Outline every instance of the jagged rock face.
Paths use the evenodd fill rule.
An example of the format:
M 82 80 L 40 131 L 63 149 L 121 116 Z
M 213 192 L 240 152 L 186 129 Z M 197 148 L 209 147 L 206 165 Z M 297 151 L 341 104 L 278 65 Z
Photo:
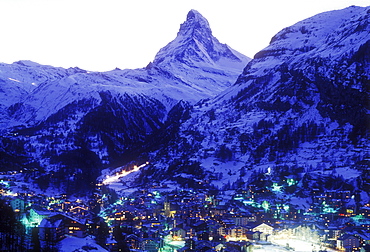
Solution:
M 215 185 L 221 176 L 225 183 L 239 179 L 248 180 L 251 174 L 244 171 L 282 164 L 292 165 L 314 170 L 322 165 L 329 167 L 347 166 L 356 167 L 359 160 L 365 160 L 369 149 L 369 69 L 369 18 L 370 8 L 354 7 L 320 14 L 284 29 L 273 37 L 269 46 L 255 55 L 254 59 L 248 64 L 234 85 L 213 99 L 194 106 L 190 118 L 182 124 L 177 135 L 168 146 L 152 155 L 158 162 L 155 167 L 156 172 L 147 168 L 151 178 L 158 176 L 162 180 L 167 179 L 172 180 L 188 178 L 187 172 L 178 170 L 169 177 L 162 177 L 173 164 L 189 166 L 188 161 L 198 165 L 203 175 L 200 181 L 213 181 Z M 360 148 L 362 154 L 357 153 Z
M 189 12 L 187 19 L 181 27 L 177 37 L 159 52 L 154 61 L 145 68 L 132 70 L 128 69 L 124 70 L 117 69 L 104 73 L 90 72 L 77 68 L 64 69 L 45 66 L 29 61 L 22 61 L 11 64 L 0 64 L 0 131 L 4 135 L 0 140 L 0 152 L 3 157 L 0 162 L 0 170 L 19 169 L 23 167 L 33 166 L 46 171 L 45 176 L 50 172 L 58 175 L 59 180 L 63 180 L 63 173 L 72 176 L 74 181 L 84 178 L 76 174 L 84 174 L 90 165 L 95 167 L 86 179 L 91 179 L 98 176 L 99 170 L 104 166 L 116 166 L 135 159 L 155 146 L 157 142 L 156 134 L 164 136 L 160 143 L 174 134 L 157 133 L 164 127 L 170 127 L 169 122 L 175 123 L 170 132 L 175 132 L 178 127 L 177 114 L 190 104 L 194 104 L 200 100 L 212 97 L 234 83 L 240 73 L 250 59 L 217 41 L 213 36 L 207 20 L 194 10 Z M 51 176 L 40 180 L 53 182 Z
M 145 68 L 132 70 L 128 69 L 124 70 L 116 69 L 105 73 L 91 72 L 76 68 L 65 69 L 42 65 L 28 61 L 20 61 L 10 65 L 4 64 L 0 65 L 3 85 L 1 87 L 3 98 L 0 105 L 3 113 L 4 129 L 18 124 L 37 124 L 73 101 L 93 98 L 100 102 L 99 92 L 110 91 L 116 94 L 126 93 L 131 94 L 142 94 L 158 100 L 165 106 L 168 112 L 178 101 L 183 100 L 194 104 L 201 99 L 210 98 L 232 84 L 250 59 L 243 55 L 220 43 L 213 37 L 207 20 L 197 11 L 193 10 L 189 12 L 187 20 L 182 24 L 177 37 L 159 52 L 154 61 Z M 199 65 L 199 59 L 214 58 L 211 62 L 202 61 Z
M 197 101 L 217 95 L 235 82 L 241 71 L 250 60 L 249 58 L 234 50 L 225 44 L 221 44 L 213 35 L 207 20 L 198 11 L 192 10 L 187 14 L 187 20 L 181 26 L 176 38 L 158 52 L 153 62 L 148 67 L 149 75 L 155 75 L 159 73 L 167 74 L 169 78 L 177 79 L 180 83 L 185 80 L 184 73 L 188 81 L 192 83 L 192 90 L 185 90 L 181 96 L 190 97 L 186 100 L 191 100 L 195 97 Z
M 201 66 L 201 63 L 212 64 L 216 65 L 220 61 L 225 60 L 229 61 L 227 65 L 247 62 L 249 60 L 243 55 L 234 51 L 226 45 L 219 42 L 212 34 L 212 32 L 208 22 L 200 13 L 194 10 L 192 10 L 188 13 L 186 22 L 182 24 L 175 40 L 170 43 L 159 51 L 154 60 L 154 64 L 158 65 L 169 62 L 174 62 L 176 61 L 181 62 L 193 67 L 197 67 Z

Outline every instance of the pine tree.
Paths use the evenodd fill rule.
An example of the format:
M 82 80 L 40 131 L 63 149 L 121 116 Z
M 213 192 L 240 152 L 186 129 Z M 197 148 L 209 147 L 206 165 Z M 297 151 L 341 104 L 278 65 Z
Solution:
M 15 214 L 12 209 L 4 200 L 0 200 L 0 251 L 24 251 L 24 241 L 25 233 L 24 229 L 21 224 L 16 218 Z

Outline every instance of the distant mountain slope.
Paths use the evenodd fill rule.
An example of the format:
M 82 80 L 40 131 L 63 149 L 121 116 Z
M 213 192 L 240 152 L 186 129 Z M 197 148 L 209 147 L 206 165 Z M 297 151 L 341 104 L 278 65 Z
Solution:
M 183 112 L 182 123 L 172 140 L 151 156 L 155 163 L 144 170 L 138 181 L 151 181 L 156 178 L 160 181 L 173 181 L 184 184 L 191 183 L 195 177 L 198 184 L 207 183 L 218 186 L 225 186 L 242 181 L 252 183 L 258 176 L 252 175 L 258 172 L 267 173 L 267 167 L 276 167 L 287 166 L 291 171 L 285 175 L 304 176 L 303 170 L 313 178 L 325 177 L 323 171 L 346 170 L 346 174 L 342 174 L 353 189 L 364 172 L 364 164 L 368 163 L 370 150 L 369 132 L 370 48 L 370 7 L 353 7 L 319 14 L 284 29 L 273 37 L 269 46 L 256 54 L 253 60 L 249 62 L 235 84 L 213 99 L 199 103 Z M 368 176 L 362 176 L 367 179 L 366 183 L 370 183 Z
M 213 36 L 207 20 L 197 11 L 193 10 L 188 13 L 187 19 L 182 25 L 176 38 L 160 51 L 152 63 L 145 68 L 133 70 L 129 69 L 123 70 L 118 69 L 104 73 L 90 72 L 76 68 L 66 69 L 44 66 L 28 61 L 22 61 L 9 65 L 3 63 L 0 67 L 0 78 L 4 79 L 1 86 L 3 95 L 9 98 L 1 101 L 3 110 L 10 108 L 10 117 L 20 123 L 29 123 L 36 124 L 73 101 L 92 98 L 99 100 L 98 92 L 105 91 L 133 94 L 142 94 L 158 100 L 165 105 L 168 110 L 180 100 L 194 103 L 202 99 L 211 97 L 233 84 L 242 70 L 250 59 L 221 43 Z
M 212 97 L 233 84 L 250 59 L 221 43 L 213 36 L 207 20 L 193 9 L 189 13 L 176 38 L 160 51 L 153 61 L 146 68 L 130 70 L 117 69 L 107 72 L 90 72 L 77 68 L 66 69 L 40 65 L 30 61 L 22 61 L 11 64 L 0 64 L 0 131 L 2 135 L 0 142 L 0 170 L 12 170 L 24 167 L 36 167 L 47 172 L 40 174 L 41 181 L 58 182 L 55 178 L 50 177 L 51 171 L 61 182 L 67 178 L 73 181 L 86 180 L 92 183 L 99 174 L 102 167 L 108 165 L 115 166 L 135 159 L 143 146 L 150 148 L 146 143 L 149 137 L 164 126 L 172 109 L 180 104 L 194 104 L 200 100 Z
M 244 67 L 251 59 L 234 50 L 225 44 L 221 44 L 213 35 L 207 20 L 198 11 L 192 10 L 188 13 L 186 21 L 182 24 L 176 38 L 158 52 L 153 62 L 149 63 L 145 69 L 129 70 L 115 73 L 127 78 L 131 81 L 135 81 L 147 82 L 153 84 L 151 91 L 158 95 L 160 94 L 170 100 L 180 100 L 189 101 L 193 104 L 201 99 L 209 98 L 218 94 L 234 83 Z
M 19 105 L 27 99 L 38 87 L 48 83 L 56 82 L 66 77 L 77 73 L 84 70 L 76 68 L 65 69 L 48 66 L 43 66 L 30 61 L 19 61 L 12 64 L 0 64 L 0 129 L 6 128 L 18 123 L 13 115 L 17 110 Z

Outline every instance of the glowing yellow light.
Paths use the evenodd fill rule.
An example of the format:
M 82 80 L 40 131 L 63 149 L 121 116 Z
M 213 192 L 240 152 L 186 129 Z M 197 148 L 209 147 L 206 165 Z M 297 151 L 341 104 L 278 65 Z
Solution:
M 145 163 L 139 166 L 134 165 L 133 170 L 128 171 L 124 171 L 124 170 L 120 173 L 118 173 L 114 176 L 107 176 L 107 178 L 101 183 L 106 184 L 108 184 L 113 182 L 118 181 L 119 178 L 129 175 L 130 173 L 138 171 L 143 167 L 147 165 L 147 163 Z

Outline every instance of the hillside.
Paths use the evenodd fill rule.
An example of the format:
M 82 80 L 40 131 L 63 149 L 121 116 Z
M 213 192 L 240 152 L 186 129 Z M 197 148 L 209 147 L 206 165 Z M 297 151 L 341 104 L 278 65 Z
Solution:
M 115 167 L 133 161 L 144 152 L 151 148 L 152 135 L 160 130 L 172 119 L 168 117 L 179 106 L 189 106 L 201 100 L 214 96 L 233 84 L 250 59 L 218 41 L 213 35 L 207 20 L 197 11 L 191 9 L 174 40 L 160 50 L 152 62 L 142 69 L 117 69 L 106 72 L 91 72 L 76 68 L 65 69 L 42 65 L 29 61 L 21 61 L 10 64 L 0 64 L 1 99 L 0 106 L 0 153 L 2 157 L 0 163 L 0 171 L 19 170 L 25 168 L 39 171 L 31 176 L 41 187 L 56 186 L 62 191 L 66 190 L 70 192 L 77 186 L 77 191 L 93 187 L 103 167 Z M 79 184 L 81 180 L 87 182 Z
M 154 180 L 165 184 L 178 183 L 184 186 L 201 186 L 209 185 L 226 189 L 231 187 L 235 189 L 256 185 L 262 188 L 267 185 L 286 183 L 288 178 L 292 178 L 299 187 L 294 189 L 294 197 L 305 197 L 312 194 L 314 188 L 321 190 L 332 190 L 349 189 L 352 193 L 362 191 L 362 198 L 356 199 L 367 203 L 370 178 L 368 173 L 369 161 L 369 64 L 370 43 L 369 38 L 370 8 L 353 7 L 319 14 L 284 29 L 273 37 L 269 46 L 256 54 L 253 60 L 249 62 L 235 84 L 213 99 L 205 100 L 183 110 L 181 120 L 184 121 L 174 135 L 169 144 L 164 143 L 158 151 L 152 152 L 151 157 L 153 165 L 146 168 L 138 178 L 138 182 L 145 183 Z M 265 181 L 266 185 L 261 185 L 260 181 Z M 337 183 L 332 182 L 333 177 Z

